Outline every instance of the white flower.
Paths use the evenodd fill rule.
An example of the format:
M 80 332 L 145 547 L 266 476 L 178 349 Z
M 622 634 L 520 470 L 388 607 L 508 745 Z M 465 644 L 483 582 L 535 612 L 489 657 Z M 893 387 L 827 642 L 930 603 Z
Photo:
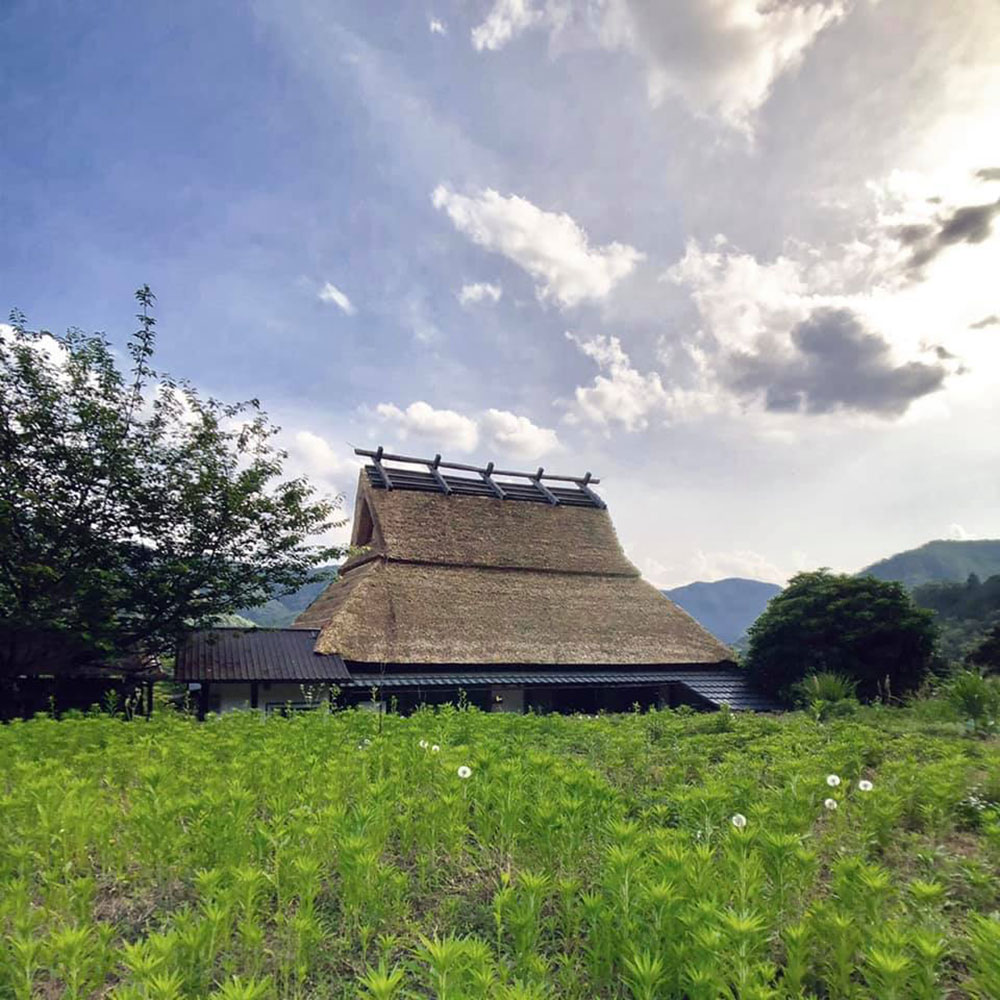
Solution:
M 858 782 L 858 787 L 861 791 L 868 792 L 873 791 L 873 783 L 869 780 L 863 779 Z
M 458 767 L 457 772 L 458 776 L 463 779 L 466 779 L 470 777 L 472 773 L 471 768 L 465 765 L 463 765 Z
M 835 810 L 838 808 L 838 804 L 836 800 L 832 798 L 828 798 L 824 800 L 824 805 L 827 810 Z
M 371 741 L 370 739 L 366 738 L 363 741 L 364 745 L 366 746 L 370 745 Z
M 738 829 L 741 830 L 745 828 L 747 824 L 747 819 L 742 813 L 737 813 L 732 816 L 731 821 L 733 826 Z
M 841 780 L 839 776 L 835 774 L 829 774 L 826 779 L 826 783 L 831 787 L 837 787 L 841 784 Z
M 440 751 L 440 746 L 436 744 L 435 744 L 431 746 L 431 751 L 436 753 Z
M 428 748 L 429 745 L 427 740 L 422 738 L 419 742 L 419 744 L 420 748 L 424 749 Z

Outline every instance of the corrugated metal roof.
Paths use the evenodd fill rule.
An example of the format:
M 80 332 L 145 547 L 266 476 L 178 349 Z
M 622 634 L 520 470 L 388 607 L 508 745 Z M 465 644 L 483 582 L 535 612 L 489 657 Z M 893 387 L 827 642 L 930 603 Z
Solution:
M 395 688 L 430 687 L 535 686 L 636 686 L 678 683 L 715 706 L 725 703 L 735 710 L 770 711 L 779 707 L 776 703 L 754 690 L 741 672 L 735 669 L 675 670 L 638 671 L 632 670 L 598 671 L 568 668 L 560 671 L 532 672 L 527 671 L 403 673 L 378 674 L 353 672 L 348 686 Z
M 175 668 L 175 680 L 182 682 L 283 681 L 347 681 L 350 675 L 341 657 L 335 654 L 325 655 L 313 652 L 318 629 L 251 629 L 220 628 L 192 632 L 178 650 Z

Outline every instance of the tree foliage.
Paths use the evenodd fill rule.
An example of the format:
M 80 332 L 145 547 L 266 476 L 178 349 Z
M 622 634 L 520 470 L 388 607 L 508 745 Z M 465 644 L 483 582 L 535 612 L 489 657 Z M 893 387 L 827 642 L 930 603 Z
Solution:
M 1000 674 L 1000 624 L 996 624 L 983 636 L 981 640 L 969 653 L 967 657 L 967 662 L 982 669 L 986 673 Z
M 982 581 L 974 572 L 964 582 L 935 582 L 915 588 L 913 594 L 916 604 L 935 611 L 941 635 L 939 645 L 941 656 L 953 663 L 968 660 L 975 649 L 985 641 L 991 629 L 1000 626 L 1000 575 L 994 575 Z
M 314 568 L 339 555 L 339 550 L 310 541 L 333 527 L 339 498 L 320 498 L 304 478 L 282 479 L 284 453 L 273 443 L 277 431 L 255 399 L 230 405 L 201 395 L 187 382 L 154 372 L 155 326 L 152 292 L 145 286 L 137 292 L 139 327 L 127 343 L 131 369 L 123 374 L 107 338 L 72 330 L 62 337 L 26 329 L 23 316 L 13 313 L 10 328 L 0 328 L 0 676 L 31 670 L 55 672 L 98 663 L 121 662 L 170 649 L 182 631 L 210 623 L 215 616 L 268 601 L 275 589 L 294 591 L 313 576 Z
M 797 574 L 749 629 L 749 646 L 744 662 L 758 686 L 790 701 L 795 684 L 811 674 L 838 673 L 856 682 L 859 698 L 871 699 L 887 681 L 893 695 L 916 689 L 931 667 L 936 633 L 932 613 L 916 606 L 901 584 L 869 578 L 840 575 L 821 570 Z

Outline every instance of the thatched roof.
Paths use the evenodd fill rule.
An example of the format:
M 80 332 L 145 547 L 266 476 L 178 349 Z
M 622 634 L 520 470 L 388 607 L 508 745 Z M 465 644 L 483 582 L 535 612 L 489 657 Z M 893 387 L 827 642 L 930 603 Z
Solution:
M 340 575 L 295 622 L 296 627 L 320 629 L 316 652 L 339 654 L 345 661 L 406 664 L 557 664 L 561 665 L 708 664 L 732 660 L 731 651 L 641 577 L 622 550 L 606 509 L 592 505 L 566 505 L 400 488 L 386 489 L 377 469 L 370 465 L 359 478 L 352 544 L 368 548 L 341 567 Z

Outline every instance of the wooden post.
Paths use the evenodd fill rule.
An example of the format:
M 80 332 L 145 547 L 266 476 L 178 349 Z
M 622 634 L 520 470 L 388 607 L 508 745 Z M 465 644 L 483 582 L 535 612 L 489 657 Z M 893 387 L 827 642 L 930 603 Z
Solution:
M 204 720 L 208 710 L 209 683 L 203 680 L 199 693 L 198 720 Z
M 259 702 L 259 681 L 252 681 L 250 685 L 250 704 L 252 709 L 257 709 Z

